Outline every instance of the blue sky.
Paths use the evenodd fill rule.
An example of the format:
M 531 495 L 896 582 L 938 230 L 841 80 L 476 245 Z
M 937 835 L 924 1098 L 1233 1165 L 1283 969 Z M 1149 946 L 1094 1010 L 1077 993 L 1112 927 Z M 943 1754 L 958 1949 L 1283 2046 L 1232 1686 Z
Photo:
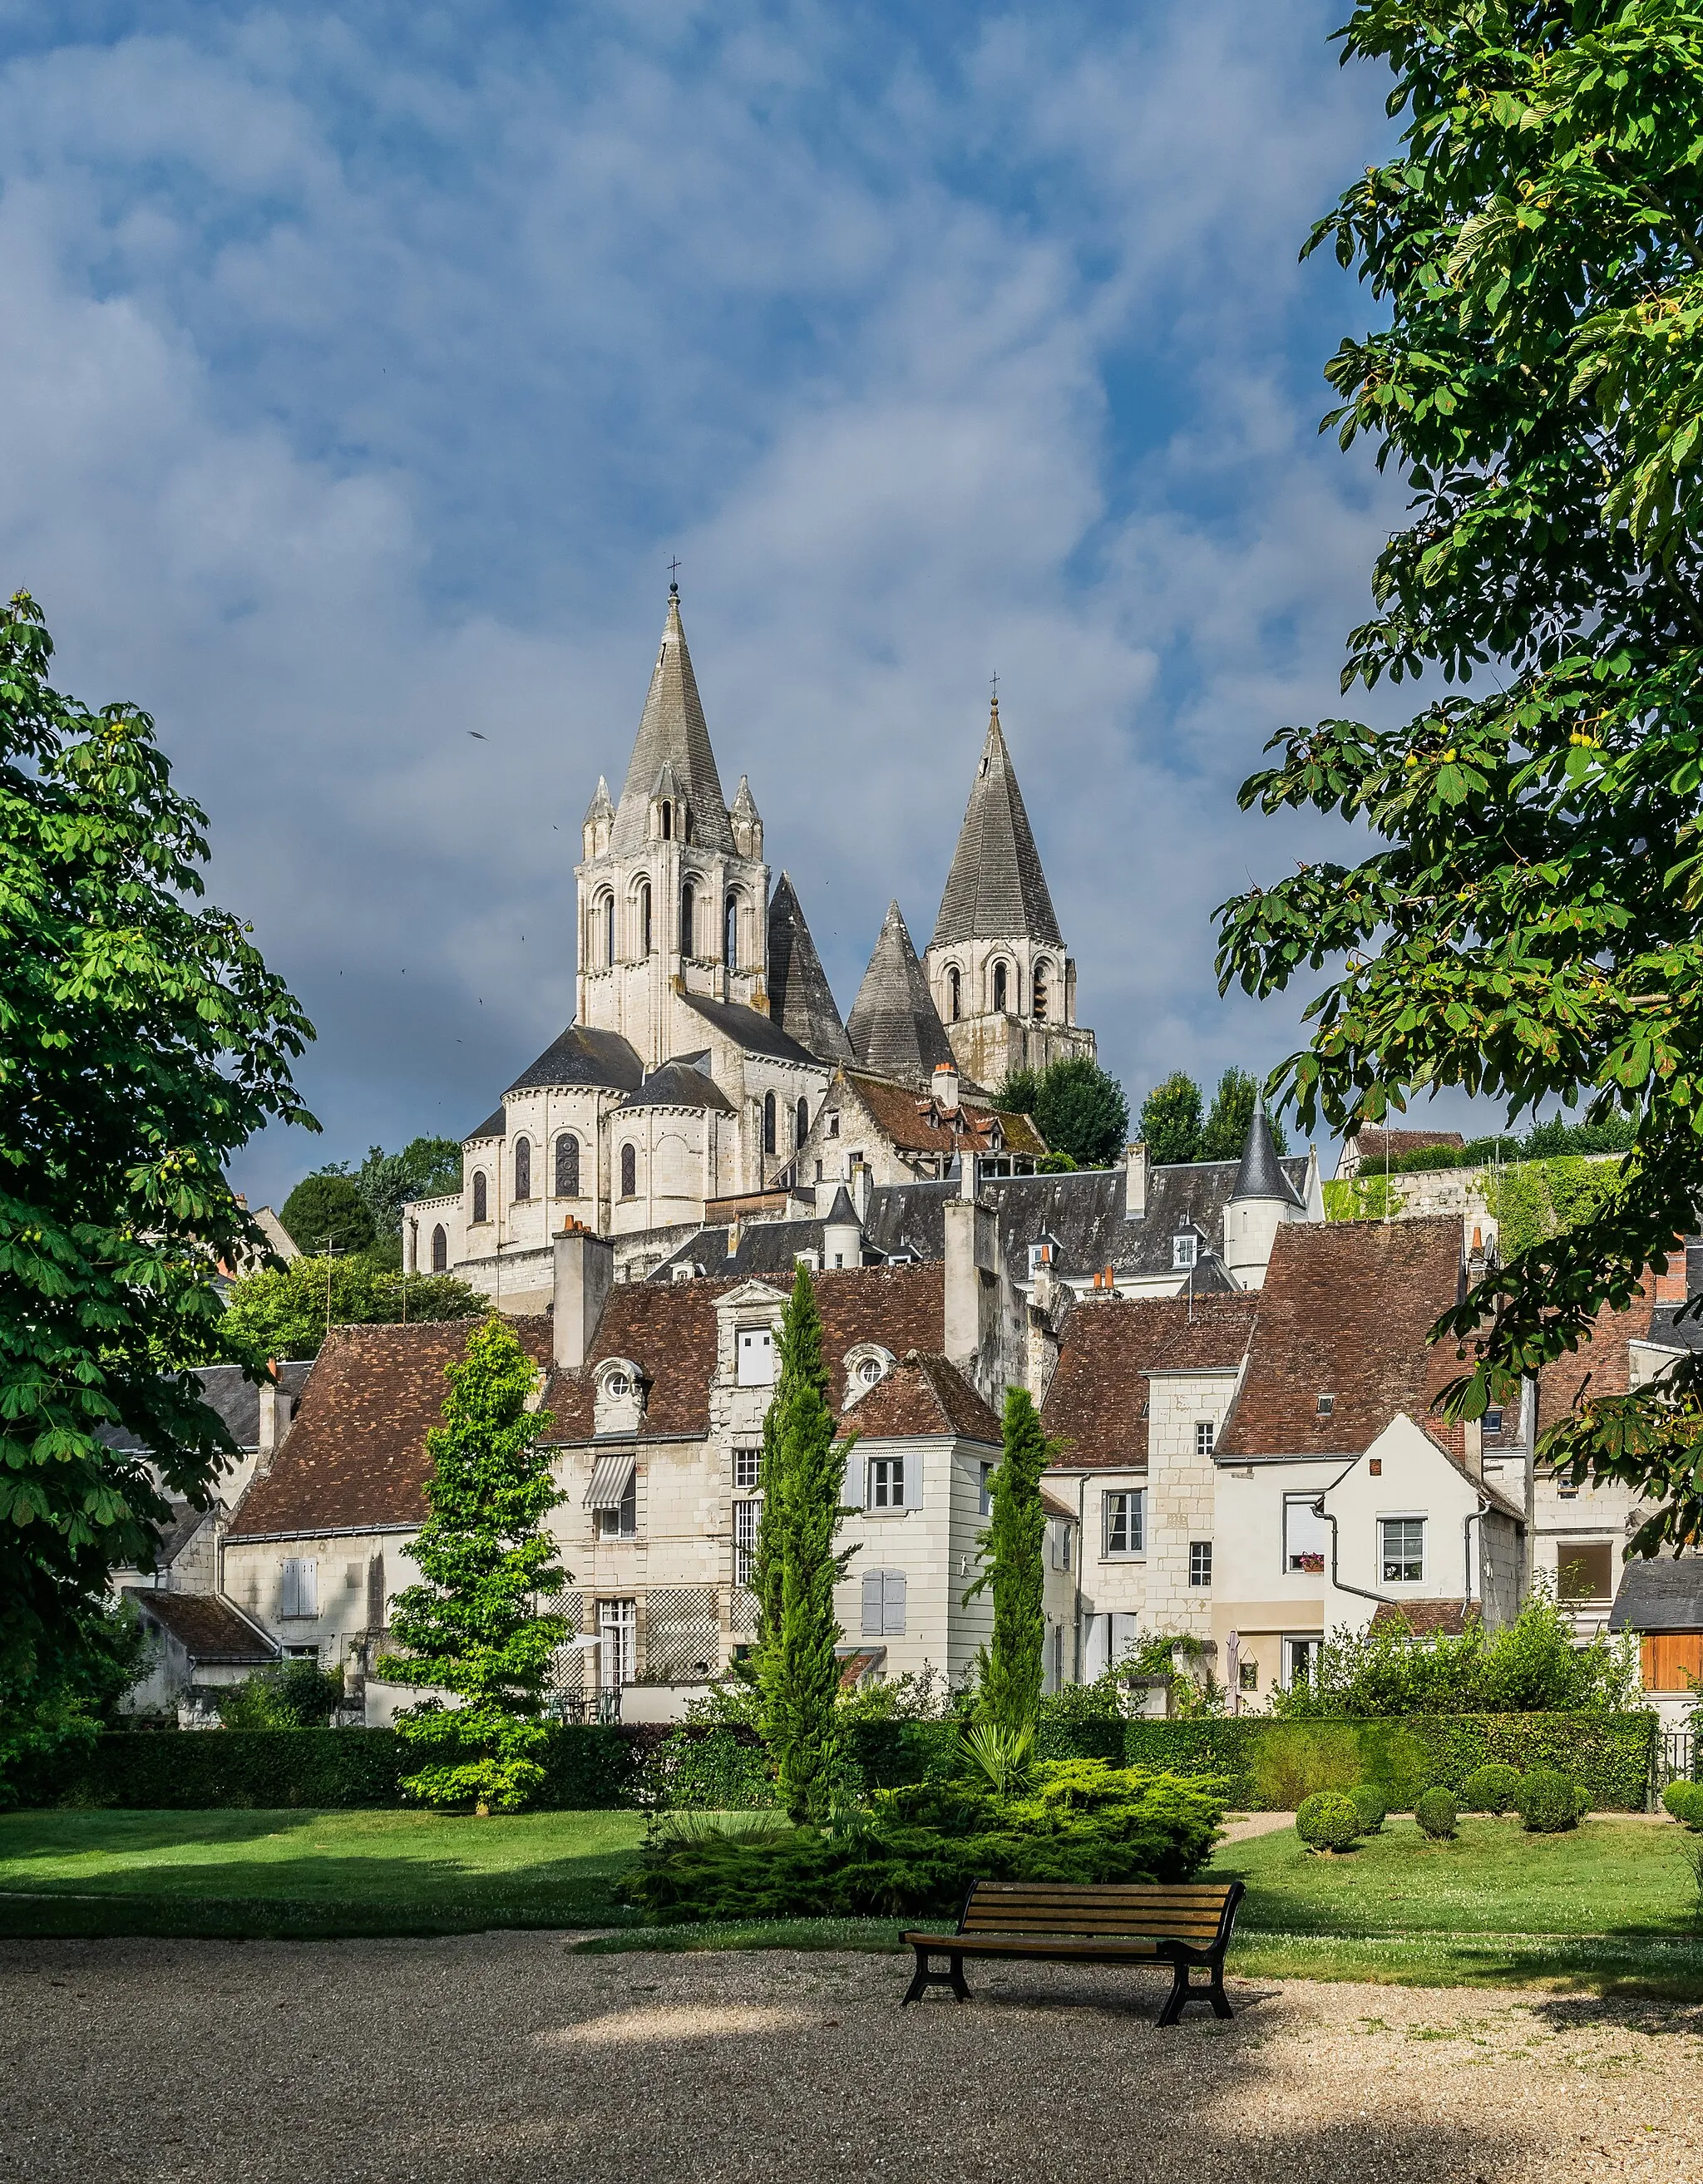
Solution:
M 1233 793 L 1274 727 L 1337 709 L 1337 666 L 1400 489 L 1316 435 L 1324 358 L 1370 306 L 1332 264 L 1296 261 L 1309 220 L 1387 142 L 1383 77 L 1336 64 L 1337 0 L 919 8 L 650 1 L 595 8 L 28 7 L 0 1 L 0 577 L 43 602 L 67 688 L 148 705 L 184 783 L 213 815 L 215 897 L 244 912 L 320 1030 L 301 1078 L 327 1135 L 268 1137 L 238 1165 L 238 1184 L 276 1201 L 305 1167 L 431 1129 L 461 1135 L 572 1013 L 572 858 L 598 772 L 618 783 L 644 696 L 672 558 L 723 780 L 750 773 L 774 866 L 791 871 L 845 1009 L 892 894 L 926 941 L 980 741 L 991 671 L 1091 1021 L 1134 1101 L 1170 1067 L 1268 1066 L 1294 1044 L 1299 1005 L 1220 1001 L 1211 976 L 1213 904 L 1337 830 L 1242 818 Z

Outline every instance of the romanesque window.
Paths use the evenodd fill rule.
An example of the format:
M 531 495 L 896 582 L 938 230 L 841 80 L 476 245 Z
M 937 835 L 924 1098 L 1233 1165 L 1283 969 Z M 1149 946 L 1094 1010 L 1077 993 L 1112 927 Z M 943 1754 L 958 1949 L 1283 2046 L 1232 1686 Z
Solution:
M 431 1258 L 432 1270 L 435 1274 L 447 1272 L 447 1234 L 443 1226 L 439 1224 L 433 1228 L 431 1247 Z
M 637 1167 L 636 1149 L 630 1144 L 623 1147 L 621 1154 L 621 1193 L 623 1197 L 631 1197 L 636 1195 L 637 1188 L 636 1170 Z
M 637 900 L 638 920 L 640 944 L 639 954 L 648 956 L 652 950 L 651 894 L 648 884 L 642 884 L 639 890 Z
M 614 965 L 616 958 L 616 916 L 614 898 L 611 893 L 600 898 L 595 914 L 601 924 L 600 939 L 602 959 L 606 967 Z
M 565 1132 L 557 1138 L 555 1149 L 556 1193 L 558 1197 L 574 1199 L 580 1195 L 580 1148 L 578 1138 Z
M 673 838 L 673 807 L 667 800 L 661 805 L 661 835 L 666 840 Z
M 690 957 L 694 954 L 695 928 L 695 890 L 688 883 L 682 889 L 680 905 L 680 952 L 683 957 Z
M 485 1223 L 489 1217 L 487 1179 L 483 1171 L 475 1171 L 472 1178 L 472 1219 L 475 1224 Z
M 531 1195 L 531 1149 L 529 1140 L 522 1136 L 516 1141 L 514 1150 L 514 1176 L 513 1195 L 516 1201 L 529 1200 Z
M 768 1154 L 773 1154 L 777 1149 L 777 1106 L 774 1094 L 771 1092 L 765 1096 L 763 1106 L 763 1151 Z
M 724 960 L 729 969 L 738 968 L 739 912 L 740 905 L 738 895 L 731 893 L 727 896 L 724 909 Z
M 795 1128 L 795 1147 L 802 1147 L 808 1133 L 809 1119 L 807 1100 L 801 1097 L 796 1103 Z
M 946 978 L 949 1021 L 956 1022 L 961 1019 L 961 974 L 957 966 L 948 967 Z
M 1049 998 L 1049 967 L 1043 961 L 1036 964 L 1033 974 L 1032 995 L 1032 1013 L 1036 1021 L 1045 1021 L 1047 1015 Z
M 1008 1004 L 1008 975 L 1007 966 L 1002 961 L 994 966 L 992 983 L 992 1008 L 997 1012 L 1006 1011 Z

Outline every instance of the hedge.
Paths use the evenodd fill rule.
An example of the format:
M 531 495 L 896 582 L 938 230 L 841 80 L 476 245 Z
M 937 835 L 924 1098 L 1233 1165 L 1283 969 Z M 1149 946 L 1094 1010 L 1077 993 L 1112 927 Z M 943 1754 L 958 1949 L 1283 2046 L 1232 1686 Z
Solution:
M 1312 1791 L 1373 1781 L 1393 1809 L 1410 1810 L 1424 1789 L 1441 1786 L 1460 1797 L 1468 1776 L 1488 1763 L 1556 1769 L 1581 1785 L 1597 1809 L 1643 1810 L 1648 1802 L 1656 1718 L 1639 1713 L 1610 1716 L 1533 1714 L 1287 1724 L 1249 1717 L 1187 1721 L 1044 1720 L 1036 1747 L 1041 1758 L 1087 1757 L 1224 1779 L 1232 1808 L 1292 1810 Z M 116 1733 L 18 1770 L 4 1786 L 0 1802 L 152 1809 L 398 1807 L 408 1758 L 393 1730 Z M 743 1805 L 769 1802 L 762 1752 L 748 1731 L 635 1724 L 565 1726 L 551 1732 L 543 1806 L 555 1809 L 634 1809 L 667 1784 L 679 1803 L 699 1803 L 713 1794 Z M 864 1721 L 850 1726 L 848 1747 L 869 1786 L 891 1787 L 951 1769 L 958 1734 L 952 1722 Z

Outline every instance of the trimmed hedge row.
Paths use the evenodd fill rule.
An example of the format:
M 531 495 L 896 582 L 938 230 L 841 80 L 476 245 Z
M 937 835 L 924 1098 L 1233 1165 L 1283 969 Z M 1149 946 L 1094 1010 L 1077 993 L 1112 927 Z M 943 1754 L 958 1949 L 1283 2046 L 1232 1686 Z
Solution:
M 1225 1779 L 1232 1808 L 1293 1810 L 1312 1792 L 1376 1783 L 1391 1809 L 1410 1810 L 1425 1789 L 1441 1786 L 1460 1798 L 1470 1774 L 1489 1763 L 1560 1770 L 1581 1785 L 1596 1809 L 1642 1810 L 1647 1803 L 1656 1728 L 1653 1714 L 1610 1716 L 1533 1714 L 1285 1724 L 1259 1719 L 1044 1722 L 1036 1746 L 1041 1758 L 1084 1757 Z M 28 1806 L 76 1805 L 144 1809 L 397 1807 L 408 1757 L 394 1730 L 346 1729 L 103 1735 L 93 1743 L 24 1767 L 4 1786 L 7 1801 Z M 630 1809 L 666 1786 L 676 1802 L 768 1803 L 770 1797 L 762 1749 L 748 1731 L 634 1724 L 564 1726 L 551 1732 L 542 1805 L 551 1809 Z M 851 1725 L 850 1751 L 870 1786 L 893 1787 L 951 1771 L 958 1738 L 952 1723 L 868 1720 Z

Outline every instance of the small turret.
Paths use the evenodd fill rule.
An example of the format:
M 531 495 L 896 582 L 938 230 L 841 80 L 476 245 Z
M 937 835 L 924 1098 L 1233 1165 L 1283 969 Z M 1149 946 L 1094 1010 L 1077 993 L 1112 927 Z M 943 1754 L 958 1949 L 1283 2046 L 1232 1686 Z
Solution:
M 736 849 L 741 856 L 757 861 L 762 859 L 763 824 L 752 796 L 747 777 L 742 775 L 729 816 Z
M 606 777 L 600 776 L 596 790 L 583 821 L 583 855 L 588 860 L 601 856 L 608 851 L 615 811 Z
M 823 1262 L 824 1269 L 858 1268 L 862 1265 L 863 1229 L 856 1210 L 843 1183 L 837 1190 L 824 1222 L 823 1235 Z
M 1305 1209 L 1286 1176 L 1262 1102 L 1256 1105 L 1224 1217 L 1226 1267 L 1242 1289 L 1262 1288 L 1278 1226 L 1305 1217 Z

